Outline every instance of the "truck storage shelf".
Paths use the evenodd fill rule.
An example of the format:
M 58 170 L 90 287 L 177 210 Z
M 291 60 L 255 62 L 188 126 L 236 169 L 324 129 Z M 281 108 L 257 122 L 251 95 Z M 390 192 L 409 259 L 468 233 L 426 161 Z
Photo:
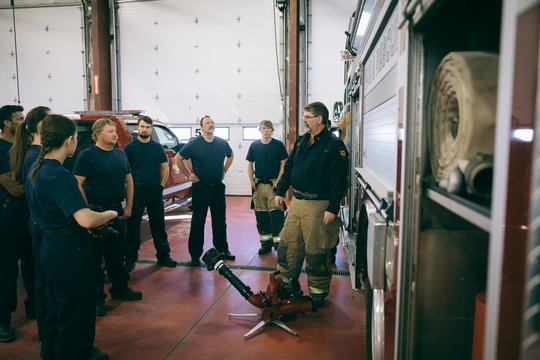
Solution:
M 424 180 L 425 189 L 425 193 L 427 197 L 445 208 L 487 232 L 489 232 L 491 227 L 490 210 L 490 202 L 483 199 L 469 199 L 455 194 L 449 193 L 445 190 L 438 187 L 431 176 Z

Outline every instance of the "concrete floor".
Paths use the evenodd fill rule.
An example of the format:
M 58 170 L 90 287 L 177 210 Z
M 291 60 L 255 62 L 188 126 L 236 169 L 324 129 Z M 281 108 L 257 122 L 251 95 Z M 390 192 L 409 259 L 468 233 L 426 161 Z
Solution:
M 187 239 L 189 234 L 190 212 L 185 206 L 167 214 L 166 224 L 172 251 L 171 256 L 181 264 L 175 268 L 163 268 L 156 265 L 155 254 L 147 221 L 143 223 L 141 248 L 137 265 L 131 275 L 130 288 L 143 291 L 144 299 L 138 302 L 123 302 L 106 299 L 107 316 L 97 318 L 95 346 L 115 360 L 200 359 L 365 359 L 365 297 L 362 293 L 352 289 L 349 277 L 342 274 L 348 271 L 344 249 L 339 245 L 335 270 L 342 273 L 334 274 L 327 306 L 314 313 L 310 312 L 284 323 L 299 334 L 294 336 L 273 325 L 267 325 L 253 337 L 244 340 L 243 335 L 260 322 L 258 318 L 229 318 L 228 313 L 257 313 L 259 309 L 253 306 L 223 277 L 215 271 L 208 271 L 205 267 L 195 268 L 184 266 L 190 259 L 187 249 Z M 228 261 L 235 274 L 255 292 L 266 289 L 272 269 L 276 267 L 276 252 L 261 256 L 257 254 L 259 244 L 254 214 L 250 209 L 250 197 L 227 197 L 227 229 L 230 249 L 236 256 L 236 261 Z M 18 337 L 13 343 L 0 343 L 0 359 L 39 359 L 40 344 L 37 339 L 36 320 L 26 320 L 24 316 L 24 289 L 20 281 L 18 309 L 13 315 L 12 326 L 16 329 Z M 206 228 L 205 251 L 212 247 L 209 217 Z M 302 274 L 300 280 L 303 290 L 307 292 L 306 275 Z

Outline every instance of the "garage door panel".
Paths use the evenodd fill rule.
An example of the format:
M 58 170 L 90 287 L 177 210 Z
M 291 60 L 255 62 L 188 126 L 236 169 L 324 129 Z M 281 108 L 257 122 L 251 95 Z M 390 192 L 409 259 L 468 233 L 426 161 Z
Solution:
M 178 113 L 182 114 L 183 122 L 196 122 L 199 117 L 205 114 L 211 114 L 217 123 L 236 122 L 240 119 L 256 119 L 269 118 L 276 122 L 281 121 L 279 85 L 275 60 L 274 28 L 273 23 L 273 1 L 265 0 L 251 1 L 247 0 L 199 2 L 164 1 L 120 3 L 119 12 L 122 85 L 122 108 L 144 108 L 148 114 L 166 122 L 178 122 Z
M 25 8 L 15 10 L 15 23 L 17 42 L 19 88 L 21 104 L 27 110 L 39 105 L 49 106 L 57 113 L 67 113 L 85 108 L 85 94 L 84 59 L 81 22 L 81 8 L 74 6 L 57 6 L 59 7 Z M 2 34 L 8 27 L 8 36 L 0 36 L 0 43 L 2 49 L 9 49 L 8 54 L 0 56 L 1 78 L 9 80 L 3 84 L 0 95 L 5 103 L 15 103 L 17 91 L 15 56 L 11 56 L 11 52 L 15 50 L 13 31 L 9 31 L 13 26 L 13 12 L 9 10 L 0 10 L 0 21 Z

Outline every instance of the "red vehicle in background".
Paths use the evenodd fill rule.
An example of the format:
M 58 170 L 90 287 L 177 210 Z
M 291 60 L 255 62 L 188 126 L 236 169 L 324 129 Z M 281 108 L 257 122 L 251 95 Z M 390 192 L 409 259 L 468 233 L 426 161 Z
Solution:
M 74 155 L 71 159 L 66 159 L 65 166 L 71 171 L 79 153 L 83 150 L 94 144 L 92 137 L 92 126 L 95 121 L 101 118 L 109 118 L 116 124 L 118 137 L 117 143 L 117 147 L 122 149 L 130 142 L 137 137 L 137 130 L 136 128 L 138 116 L 143 112 L 138 110 L 124 110 L 120 111 L 75 111 L 76 116 L 71 116 L 77 125 L 78 137 L 78 144 L 77 149 Z M 174 156 L 184 145 L 168 127 L 164 123 L 154 120 L 151 139 L 162 145 L 168 159 L 169 169 L 169 177 L 163 195 L 165 201 L 176 202 L 176 204 L 182 204 L 190 202 L 191 198 L 191 191 L 192 183 L 187 179 L 174 162 Z M 190 161 L 185 161 L 188 168 L 192 170 Z

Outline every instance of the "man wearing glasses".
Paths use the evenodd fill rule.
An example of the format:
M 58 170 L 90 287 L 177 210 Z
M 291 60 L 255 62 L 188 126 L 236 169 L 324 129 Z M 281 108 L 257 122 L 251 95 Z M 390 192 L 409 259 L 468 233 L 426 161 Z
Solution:
M 295 294 L 300 288 L 298 279 L 305 257 L 309 292 L 315 308 L 324 306 L 326 297 L 329 292 L 332 273 L 331 268 L 331 249 L 337 245 L 339 226 L 338 213 L 341 199 L 345 193 L 348 164 L 348 153 L 344 144 L 327 129 L 329 111 L 323 103 L 315 102 L 304 107 L 303 122 L 309 132 L 298 138 L 284 167 L 284 171 L 276 190 L 275 204 L 281 206 L 286 190 L 292 185 L 294 196 L 281 235 L 281 241 L 278 251 L 278 267 L 284 281 Z

